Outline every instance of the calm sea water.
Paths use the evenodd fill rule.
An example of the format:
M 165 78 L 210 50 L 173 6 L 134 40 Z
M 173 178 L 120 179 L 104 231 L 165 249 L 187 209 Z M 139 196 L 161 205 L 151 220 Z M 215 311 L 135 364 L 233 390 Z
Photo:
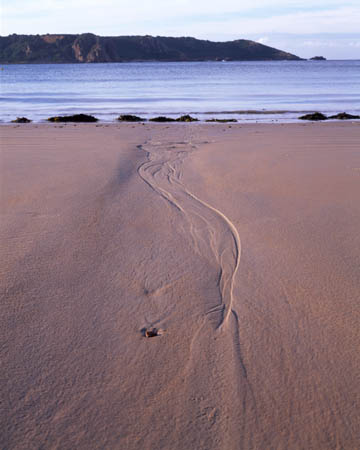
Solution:
M 36 121 L 41 121 L 52 115 L 80 113 L 92 114 L 104 121 L 113 121 L 119 114 L 130 113 L 148 117 L 161 114 L 172 116 L 189 113 L 201 119 L 213 117 L 224 118 L 231 117 L 248 121 L 292 121 L 304 112 L 319 111 L 330 114 L 344 111 L 360 115 L 360 61 L 302 61 L 298 62 L 212 62 L 88 64 L 30 65 L 4 65 L 1 71 L 0 121 L 7 122 L 19 116 L 26 116 Z

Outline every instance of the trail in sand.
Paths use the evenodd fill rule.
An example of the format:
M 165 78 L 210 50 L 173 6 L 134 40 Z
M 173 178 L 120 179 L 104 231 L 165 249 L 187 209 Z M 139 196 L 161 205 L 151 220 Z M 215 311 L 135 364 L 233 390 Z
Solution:
M 138 168 L 139 175 L 154 191 L 168 202 L 182 214 L 188 226 L 195 250 L 212 264 L 215 262 L 219 268 L 218 284 L 221 303 L 208 311 L 208 313 L 217 315 L 216 328 L 223 328 L 226 324 L 232 311 L 233 301 L 233 289 L 235 276 L 239 266 L 241 250 L 240 237 L 233 223 L 219 210 L 200 199 L 186 188 L 182 181 L 182 165 L 184 160 L 197 146 L 191 142 L 164 143 L 148 142 L 138 147 L 147 152 L 148 160 Z M 237 313 L 233 312 L 235 318 Z
M 206 260 L 209 266 L 215 267 L 218 272 L 218 304 L 206 310 L 203 323 L 193 337 L 189 353 L 189 359 L 184 368 L 185 379 L 189 380 L 199 371 L 198 365 L 203 353 L 208 354 L 209 370 L 217 366 L 218 377 L 211 380 L 203 393 L 205 398 L 212 399 L 217 411 L 221 411 L 224 421 L 219 422 L 219 432 L 224 448 L 234 449 L 246 444 L 243 440 L 246 435 L 247 417 L 254 417 L 250 410 L 256 411 L 256 401 L 242 353 L 239 331 L 239 320 L 234 303 L 233 292 L 235 277 L 240 263 L 241 247 L 240 237 L 234 225 L 221 211 L 202 200 L 189 190 L 182 181 L 184 159 L 198 147 L 194 142 L 150 142 L 138 147 L 147 152 L 147 161 L 138 167 L 138 173 L 145 183 L 149 186 L 183 217 L 177 226 L 183 228 L 187 236 L 191 238 L 193 247 L 198 255 Z M 207 324 L 215 331 L 225 331 L 214 348 L 214 342 Z M 219 389 L 221 379 L 226 380 Z M 188 380 L 188 385 L 192 386 L 193 382 Z

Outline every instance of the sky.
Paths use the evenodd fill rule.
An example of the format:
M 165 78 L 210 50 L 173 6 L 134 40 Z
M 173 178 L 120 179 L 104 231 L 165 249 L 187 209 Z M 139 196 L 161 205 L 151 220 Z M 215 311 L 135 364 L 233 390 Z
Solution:
M 239 39 L 249 39 L 290 52 L 305 58 L 322 55 L 329 59 L 360 59 L 360 0 L 133 0 L 0 0 L 0 35 L 5 36 L 12 33 L 23 34 L 44 34 L 48 33 L 75 34 L 89 32 L 104 36 L 133 35 L 186 36 L 219 41 Z

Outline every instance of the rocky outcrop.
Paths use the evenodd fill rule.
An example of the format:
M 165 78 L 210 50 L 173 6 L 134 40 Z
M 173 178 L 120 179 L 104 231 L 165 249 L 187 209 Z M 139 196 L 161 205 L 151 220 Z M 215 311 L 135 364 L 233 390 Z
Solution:
M 11 121 L 13 123 L 30 123 L 31 121 L 31 120 L 25 117 L 19 117 Z
M 147 120 L 145 119 L 135 115 L 131 115 L 125 114 L 127 115 L 120 115 L 117 119 L 118 121 L 123 122 L 142 122 Z
M 177 121 L 175 119 L 163 116 L 159 116 L 157 117 L 148 119 L 150 120 L 148 121 L 155 122 L 173 122 Z
M 329 117 L 329 119 L 344 120 L 360 119 L 360 116 L 356 115 L 349 114 L 345 112 L 343 112 Z
M 76 122 L 80 123 L 85 122 L 96 122 L 99 120 L 98 119 L 90 115 L 82 114 L 74 114 L 76 115 L 66 116 L 57 116 L 51 117 L 47 119 L 49 122 Z
M 100 41 L 100 37 L 89 33 L 87 34 L 83 34 L 77 37 L 74 42 L 72 46 L 76 60 L 79 62 L 84 62 L 88 63 L 93 62 L 111 62 L 111 58 L 107 54 L 104 47 Z
M 198 119 L 190 116 L 191 115 L 184 115 L 176 119 L 177 122 L 193 122 L 198 121 Z
M 47 43 L 52 44 L 59 40 L 63 39 L 65 37 L 62 35 L 50 35 L 49 34 L 41 36 L 42 40 Z
M 345 112 L 339 113 L 335 115 L 329 116 L 329 117 L 319 112 L 315 112 L 313 113 L 307 114 L 298 118 L 301 120 L 318 121 L 333 119 L 331 120 L 345 120 L 360 119 L 360 116 L 356 115 L 349 114 Z
M 329 118 L 323 114 L 319 112 L 315 112 L 313 113 L 307 114 L 300 117 L 299 118 L 300 120 L 319 121 L 327 120 Z
M 214 42 L 187 37 L 175 38 L 171 37 L 135 36 L 103 37 L 89 33 L 77 35 L 18 35 L 14 34 L 6 37 L 0 37 L 0 63 L 78 63 L 101 62 L 152 61 L 212 61 L 269 60 L 300 60 L 298 56 L 255 42 L 241 39 L 227 42 Z

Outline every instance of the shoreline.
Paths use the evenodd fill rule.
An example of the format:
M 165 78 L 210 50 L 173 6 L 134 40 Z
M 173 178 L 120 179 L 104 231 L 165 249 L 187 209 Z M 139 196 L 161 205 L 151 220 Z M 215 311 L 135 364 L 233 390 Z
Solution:
M 166 125 L 168 126 L 181 124 L 186 126 L 207 125 L 230 125 L 234 126 L 238 125 L 242 126 L 263 125 L 288 125 L 325 124 L 329 125 L 340 124 L 351 124 L 353 125 L 360 124 L 360 119 L 351 119 L 343 120 L 339 119 L 317 120 L 310 120 L 290 119 L 286 120 L 276 119 L 270 119 L 267 121 L 263 121 L 255 119 L 251 120 L 243 120 L 237 119 L 234 122 L 231 117 L 230 120 L 226 119 L 213 120 L 209 121 L 199 119 L 193 122 L 182 122 L 172 121 L 159 123 L 148 120 L 138 122 L 110 120 L 104 120 L 98 119 L 98 121 L 93 123 L 79 122 L 50 122 L 46 119 L 39 121 L 34 121 L 30 119 L 30 123 L 19 123 L 12 121 L 0 121 L 0 126 L 32 126 L 30 125 L 39 126 L 49 125 L 52 126 L 81 126 L 85 125 L 102 126 L 133 125 L 153 125 L 157 126 Z
M 248 110 L 208 112 L 157 112 L 152 113 L 144 112 L 131 112 L 113 113 L 108 117 L 104 118 L 101 113 L 85 112 L 87 113 L 79 112 L 50 114 L 48 118 L 34 119 L 23 113 L 10 120 L 0 120 L 0 125 L 19 123 L 15 121 L 20 118 L 27 119 L 28 123 L 39 124 L 49 123 L 49 119 L 56 117 L 86 116 L 94 120 L 90 120 L 99 124 L 124 123 L 156 123 L 156 118 L 165 118 L 161 123 L 182 122 L 213 123 L 236 123 L 243 124 L 262 123 L 269 124 L 273 123 L 288 124 L 309 122 L 314 123 L 321 123 L 326 122 L 330 123 L 343 122 L 348 122 L 355 123 L 360 121 L 360 110 L 350 110 L 350 113 L 344 112 L 325 111 L 325 113 L 306 109 L 297 111 L 267 110 Z M 85 120 L 69 120 L 68 123 L 85 123 L 90 122 Z M 122 116 L 127 117 L 127 119 L 117 120 Z M 58 119 L 57 123 L 67 123 Z M 191 120 L 181 120 L 186 117 Z M 321 120 L 319 117 L 315 118 L 315 116 L 322 116 Z

